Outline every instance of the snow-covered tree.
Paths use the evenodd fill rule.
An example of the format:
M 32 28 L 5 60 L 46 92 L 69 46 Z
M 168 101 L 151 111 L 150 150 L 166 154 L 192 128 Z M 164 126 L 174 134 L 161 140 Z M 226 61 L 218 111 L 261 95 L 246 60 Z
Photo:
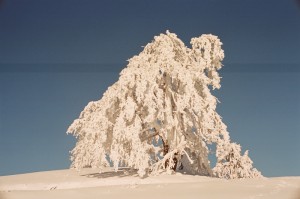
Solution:
M 252 167 L 252 162 L 248 156 L 248 152 L 241 156 L 241 146 L 231 142 L 226 127 L 216 109 L 218 100 L 210 93 L 211 89 L 220 88 L 220 78 L 218 71 L 222 66 L 221 62 L 224 56 L 220 41 L 217 36 L 206 34 L 191 40 L 191 48 L 186 47 L 175 34 L 168 32 L 155 37 L 153 42 L 147 44 L 139 55 L 131 58 L 126 68 L 122 70 L 118 81 L 106 90 L 102 98 L 98 101 L 90 102 L 81 113 L 79 117 L 70 126 L 67 131 L 77 138 L 76 146 L 71 152 L 72 168 L 94 167 L 99 168 L 113 165 L 116 171 L 120 165 L 137 169 L 140 176 L 147 174 L 157 174 L 161 171 L 170 171 L 182 168 L 194 174 L 215 176 L 225 178 L 250 178 L 262 176 L 259 172 Z M 209 152 L 208 145 L 216 143 L 216 150 L 217 164 L 212 170 L 208 156 Z

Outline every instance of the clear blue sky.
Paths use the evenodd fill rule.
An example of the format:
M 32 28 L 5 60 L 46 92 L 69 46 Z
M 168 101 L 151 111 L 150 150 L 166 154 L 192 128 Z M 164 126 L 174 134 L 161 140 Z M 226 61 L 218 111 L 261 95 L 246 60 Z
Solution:
M 233 140 L 241 144 L 244 149 L 248 149 L 256 167 L 266 176 L 300 175 L 300 8 L 299 1 L 287 0 L 175 0 L 115 0 L 86 0 L 5 0 L 0 2 L 0 175 L 5 175 L 37 171 L 69 168 L 69 151 L 74 147 L 75 139 L 65 133 L 67 128 L 90 100 L 99 100 L 107 87 L 117 81 L 119 72 L 127 64 L 126 60 L 140 52 L 143 46 L 152 40 L 154 36 L 169 30 L 176 33 L 188 46 L 190 38 L 206 33 L 218 35 L 224 44 L 225 56 L 224 67 L 220 72 L 223 78 L 221 89 L 213 92 L 221 102 L 217 108 L 227 126 Z

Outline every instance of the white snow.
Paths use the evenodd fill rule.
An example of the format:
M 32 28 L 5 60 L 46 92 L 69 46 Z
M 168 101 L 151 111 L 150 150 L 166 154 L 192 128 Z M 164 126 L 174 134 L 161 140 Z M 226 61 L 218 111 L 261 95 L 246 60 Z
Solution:
M 187 198 L 195 198 L 199 199 L 203 198 L 242 199 L 268 198 L 277 199 L 300 199 L 300 177 L 258 178 L 260 179 L 241 179 L 229 180 L 200 176 L 187 175 L 180 173 L 176 173 L 172 175 L 163 174 L 158 176 L 152 176 L 141 179 L 135 171 L 127 169 L 122 169 L 115 173 L 112 169 L 108 168 L 100 174 L 98 169 L 83 169 L 79 171 L 69 169 L 67 170 L 61 170 L 41 172 L 7 176 L 0 176 L 0 199 L 30 199 L 41 198 L 45 199 L 50 198 L 70 198 L 74 199 L 81 198 L 124 198 L 149 198 L 153 199 L 164 198 L 180 199 Z

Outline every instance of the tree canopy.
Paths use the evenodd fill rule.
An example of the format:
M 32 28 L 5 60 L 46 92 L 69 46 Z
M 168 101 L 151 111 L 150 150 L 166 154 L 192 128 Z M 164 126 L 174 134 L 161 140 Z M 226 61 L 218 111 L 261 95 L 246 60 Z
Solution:
M 227 127 L 222 121 L 221 116 L 216 112 L 217 98 L 211 94 L 211 89 L 220 89 L 220 78 L 218 70 L 222 68 L 221 62 L 225 56 L 221 47 L 222 43 L 217 36 L 206 34 L 191 39 L 191 48 L 187 47 L 175 34 L 168 32 L 155 37 L 153 41 L 145 46 L 140 54 L 131 58 L 126 68 L 122 70 L 118 81 L 108 88 L 100 100 L 88 103 L 80 115 L 70 126 L 67 131 L 77 138 L 76 146 L 71 152 L 72 168 L 94 167 L 99 168 L 113 165 L 116 171 L 121 165 L 137 169 L 140 176 L 147 174 L 157 174 L 163 171 L 168 171 L 183 169 L 189 173 L 214 176 L 225 178 L 252 178 L 261 176 L 260 172 L 252 167 L 252 162 L 248 155 L 248 150 L 241 156 L 241 148 L 238 144 L 231 142 Z M 212 168 L 208 159 L 209 147 L 212 143 L 216 145 L 215 153 L 217 161 L 216 165 Z

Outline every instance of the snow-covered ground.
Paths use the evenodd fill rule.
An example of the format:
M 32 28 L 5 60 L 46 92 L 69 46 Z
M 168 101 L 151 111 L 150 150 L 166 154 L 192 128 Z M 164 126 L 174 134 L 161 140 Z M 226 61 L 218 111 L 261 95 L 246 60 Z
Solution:
M 155 199 L 162 198 L 166 199 L 170 198 L 175 199 L 191 198 L 204 199 L 218 198 L 227 199 L 252 199 L 256 198 L 285 199 L 300 199 L 300 177 L 288 177 L 255 179 L 228 180 L 199 176 L 195 176 L 178 173 L 171 175 L 164 175 L 147 177 L 142 179 L 133 171 L 126 169 L 115 172 L 111 170 L 107 170 L 100 174 L 96 169 L 84 169 L 79 172 L 74 170 L 61 170 L 41 172 L 8 176 L 0 176 L 0 199 L 11 199 L 15 198 L 26 199 L 37 199 L 58 198 L 62 199 L 93 198 L 123 198 L 148 198 Z

